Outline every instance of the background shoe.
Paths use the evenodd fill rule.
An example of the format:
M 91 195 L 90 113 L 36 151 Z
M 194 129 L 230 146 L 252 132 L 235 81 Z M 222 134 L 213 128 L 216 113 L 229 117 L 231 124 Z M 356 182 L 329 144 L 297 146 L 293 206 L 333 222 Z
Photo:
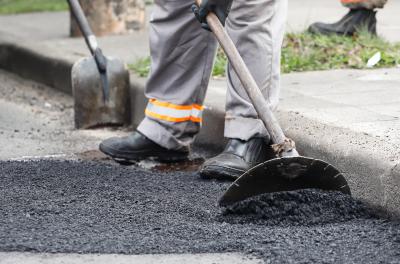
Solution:
M 200 176 L 206 179 L 235 180 L 245 172 L 255 166 L 274 157 L 271 147 L 266 143 L 264 138 L 253 138 L 247 141 L 243 141 L 238 139 L 229 139 L 224 151 L 216 157 L 207 160 L 203 165 L 200 171 Z
M 331 24 L 322 23 L 318 22 L 313 24 L 309 27 L 308 31 L 312 33 L 327 35 L 334 34 L 340 35 L 353 36 L 357 31 L 365 29 L 371 34 L 376 35 L 376 22 L 377 24 L 376 15 L 376 11 L 371 10 L 367 9 L 351 9 L 341 20 L 335 23 Z
M 128 136 L 120 138 L 116 137 L 104 140 L 99 147 L 100 151 L 118 161 L 126 162 L 143 160 L 149 158 L 153 158 L 159 161 L 166 162 L 174 162 L 186 160 L 188 159 L 189 152 L 187 149 L 179 150 L 171 150 L 164 148 L 150 140 L 146 137 L 137 131 Z

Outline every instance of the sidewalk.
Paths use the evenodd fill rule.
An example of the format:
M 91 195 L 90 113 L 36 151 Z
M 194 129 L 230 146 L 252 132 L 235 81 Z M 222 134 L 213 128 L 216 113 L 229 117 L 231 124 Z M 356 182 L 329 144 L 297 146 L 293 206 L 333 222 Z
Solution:
M 354 196 L 385 207 L 393 212 L 400 212 L 400 155 L 398 149 L 400 145 L 400 137 L 398 132 L 400 128 L 400 69 L 362 70 L 343 70 L 289 74 L 282 77 L 282 100 L 278 116 L 288 135 L 296 140 L 302 154 L 326 160 L 344 171 L 352 189 Z M 0 17 L 0 23 L 11 25 L 0 29 L 0 67 L 70 93 L 70 69 L 74 61 L 87 54 L 83 40 L 66 38 L 68 30 L 68 17 L 66 13 L 43 13 L 4 17 Z M 195 144 L 202 147 L 209 146 L 222 148 L 225 90 L 225 83 L 220 80 L 212 80 L 206 102 L 205 123 L 202 131 Z M 136 58 L 146 56 L 148 49 L 146 32 L 125 36 L 114 36 L 101 38 L 100 43 L 106 54 L 121 57 L 127 62 L 133 62 Z M 143 96 L 144 84 L 145 80 L 132 75 L 132 123 L 136 124 L 141 120 L 146 102 Z M 297 12 L 292 8 L 289 12 Z
M 26 14 L 14 16 L 0 16 L 0 24 L 9 26 L 0 28 L 0 32 L 2 32 L 16 36 L 25 38 L 28 36 L 33 41 L 35 40 L 48 41 L 67 38 L 69 31 L 69 15 L 66 11 L 61 13 L 48 13 L 44 16 L 33 14 Z M 286 29 L 289 32 L 306 30 L 310 24 L 316 22 L 322 22 L 329 23 L 338 21 L 348 10 L 341 5 L 339 0 L 289 0 L 288 20 Z M 400 9 L 400 1 L 390 0 L 383 9 L 378 10 L 377 18 L 378 22 L 378 34 L 389 41 L 400 42 L 400 18 L 397 14 Z M 134 38 L 131 38 L 131 47 L 128 53 L 123 55 L 133 56 L 139 43 L 136 43 Z M 149 14 L 152 7 L 148 7 Z M 113 39 L 117 42 L 118 38 Z

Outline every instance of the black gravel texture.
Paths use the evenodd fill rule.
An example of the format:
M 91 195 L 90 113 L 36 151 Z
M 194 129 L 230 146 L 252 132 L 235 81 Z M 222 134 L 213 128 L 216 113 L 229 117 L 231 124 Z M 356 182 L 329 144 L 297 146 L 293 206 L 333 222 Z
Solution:
M 382 209 L 369 207 L 360 201 L 354 199 L 350 196 L 335 192 L 325 192 L 318 190 L 298 190 L 300 191 L 272 193 L 257 196 L 224 208 L 223 214 L 232 222 L 244 224 L 248 222 L 257 223 L 264 225 L 291 227 L 289 226 L 306 226 L 319 225 L 344 222 L 355 219 L 376 219 L 389 217 Z
M 221 209 L 217 206 L 217 201 L 227 187 L 228 183 L 201 180 L 196 173 L 184 172 L 151 172 L 137 168 L 90 162 L 56 161 L 40 161 L 20 162 L 16 161 L 0 162 L 0 251 L 7 251 L 144 254 L 151 253 L 186 253 L 241 252 L 262 258 L 267 263 L 400 263 L 400 223 L 386 218 L 378 211 L 339 193 L 324 193 L 316 191 L 303 191 L 265 195 L 245 201 L 229 208 Z

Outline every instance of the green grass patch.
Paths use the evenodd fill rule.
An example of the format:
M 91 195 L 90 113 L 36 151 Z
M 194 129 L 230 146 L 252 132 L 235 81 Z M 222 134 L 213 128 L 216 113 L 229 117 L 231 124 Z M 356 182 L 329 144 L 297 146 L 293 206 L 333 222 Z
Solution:
M 376 52 L 381 52 L 382 60 L 374 67 L 393 67 L 400 63 L 400 43 L 393 44 L 388 42 L 383 39 L 361 31 L 357 36 L 352 37 L 315 35 L 306 33 L 300 34 L 287 34 L 285 38 L 282 53 L 282 70 L 284 73 L 321 70 L 338 69 L 348 68 L 355 69 L 365 69 L 368 61 Z
M 151 61 L 150 57 L 146 57 L 146 58 L 139 59 L 139 60 L 132 64 L 129 64 L 128 66 L 130 70 L 132 70 L 141 77 L 147 77 L 150 71 L 150 67 Z
M 0 14 L 14 14 L 34 12 L 55 11 L 63 11 L 68 10 L 68 5 L 66 0 L 0 0 Z
M 282 60 L 281 69 L 283 73 L 323 70 L 336 69 L 365 69 L 368 61 L 375 53 L 381 52 L 381 61 L 375 66 L 376 68 L 389 67 L 394 67 L 400 64 L 400 43 L 390 43 L 381 38 L 373 36 L 367 33 L 361 32 L 356 36 L 352 37 L 337 36 L 335 35 L 329 36 L 317 35 L 306 33 L 290 33 L 285 36 L 282 51 Z M 219 48 L 216 58 L 212 74 L 215 78 L 225 76 L 227 61 L 225 54 Z M 148 76 L 150 65 L 150 58 L 146 58 L 138 61 L 134 64 L 130 65 L 131 69 L 143 77 Z

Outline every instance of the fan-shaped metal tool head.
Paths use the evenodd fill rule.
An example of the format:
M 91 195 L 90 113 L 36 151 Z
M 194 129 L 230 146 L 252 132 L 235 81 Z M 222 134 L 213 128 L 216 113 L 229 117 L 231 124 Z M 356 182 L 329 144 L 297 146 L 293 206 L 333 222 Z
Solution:
M 221 206 L 229 205 L 246 199 L 258 195 L 266 193 L 288 191 L 303 189 L 320 189 L 330 191 L 339 191 L 343 193 L 351 195 L 351 192 L 346 180 L 340 171 L 333 166 L 321 160 L 300 156 L 295 157 L 289 157 L 273 159 L 263 163 L 249 170 L 234 182 L 223 195 L 219 202 Z

